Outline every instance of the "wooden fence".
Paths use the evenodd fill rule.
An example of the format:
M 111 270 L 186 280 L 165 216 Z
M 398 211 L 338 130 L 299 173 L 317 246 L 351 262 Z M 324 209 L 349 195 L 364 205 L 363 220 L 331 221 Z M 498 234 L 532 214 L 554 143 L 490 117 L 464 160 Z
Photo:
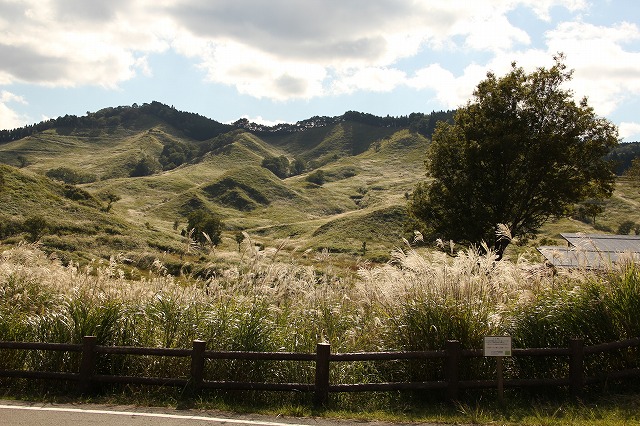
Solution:
M 315 405 L 325 405 L 331 392 L 395 391 L 400 390 L 440 390 L 453 400 L 457 399 L 461 389 L 495 388 L 498 380 L 460 380 L 460 364 L 464 358 L 479 358 L 483 356 L 482 350 L 464 350 L 459 341 L 448 341 L 444 350 L 434 351 L 350 353 L 331 353 L 329 344 L 319 343 L 315 354 L 276 352 L 239 352 L 206 350 L 206 342 L 198 340 L 193 341 L 192 349 L 182 349 L 100 346 L 95 336 L 85 336 L 82 344 L 35 343 L 23 342 L 0 342 L 0 350 L 27 350 L 73 352 L 82 353 L 78 373 L 16 370 L 0 370 L 0 377 L 35 379 L 57 379 L 77 382 L 78 390 L 88 394 L 97 383 L 139 384 L 183 387 L 193 394 L 205 389 L 284 391 L 313 392 Z M 539 386 L 561 386 L 568 387 L 572 396 L 579 396 L 586 385 L 609 380 L 640 376 L 640 368 L 633 368 L 619 371 L 603 372 L 597 376 L 587 377 L 584 372 L 585 356 L 640 347 L 640 337 L 628 340 L 585 347 L 582 339 L 573 339 L 567 348 L 513 349 L 512 357 L 566 357 L 568 365 L 568 376 L 563 378 L 507 379 L 503 383 L 505 387 L 520 388 Z M 428 360 L 441 359 L 444 369 L 444 380 L 421 382 L 396 382 L 353 384 L 333 384 L 330 379 L 331 363 L 391 360 Z M 206 359 L 296 361 L 315 362 L 315 383 L 279 383 L 216 381 L 205 380 Z M 110 354 L 190 358 L 190 378 L 168 378 L 102 375 L 95 373 L 98 356 Z

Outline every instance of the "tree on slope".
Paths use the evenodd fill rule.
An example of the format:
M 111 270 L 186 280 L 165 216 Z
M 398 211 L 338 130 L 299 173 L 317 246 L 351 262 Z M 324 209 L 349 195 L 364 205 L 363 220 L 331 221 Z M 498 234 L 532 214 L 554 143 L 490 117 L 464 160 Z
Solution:
M 188 229 L 193 231 L 195 240 L 203 245 L 209 242 L 213 245 L 218 245 L 221 241 L 221 236 L 224 226 L 223 222 L 218 217 L 207 210 L 203 209 L 199 209 L 191 212 L 188 216 Z
M 573 93 L 562 85 L 572 78 L 572 72 L 565 68 L 563 55 L 558 55 L 553 66 L 528 73 L 514 63 L 509 73 L 500 79 L 491 72 L 475 89 L 473 99 L 457 111 L 454 124 L 442 122 L 436 128 L 425 163 L 429 180 L 417 185 L 408 204 L 409 211 L 426 235 L 480 246 L 483 241 L 492 246 L 500 259 L 511 240 L 498 230 L 506 224 L 512 237 L 532 237 L 549 218 L 567 215 L 574 203 L 590 198 L 610 196 L 614 186 L 613 164 L 603 158 L 618 142 L 617 129 L 611 122 L 595 115 L 586 98 L 577 103 L 573 100 Z

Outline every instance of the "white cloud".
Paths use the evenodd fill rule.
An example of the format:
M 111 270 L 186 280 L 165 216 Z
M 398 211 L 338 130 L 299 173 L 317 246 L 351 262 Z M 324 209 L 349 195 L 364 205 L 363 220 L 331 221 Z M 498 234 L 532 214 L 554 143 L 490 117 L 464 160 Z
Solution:
M 622 23 L 607 27 L 580 22 L 564 22 L 546 34 L 547 44 L 544 49 L 533 49 L 496 51 L 495 55 L 486 65 L 471 65 L 465 68 L 463 73 L 457 76 L 437 64 L 430 65 L 418 71 L 408 82 L 409 86 L 419 89 L 429 89 L 435 91 L 438 100 L 447 107 L 453 108 L 470 99 L 474 88 L 484 78 L 487 71 L 502 75 L 508 72 L 513 61 L 530 71 L 538 67 L 552 65 L 552 57 L 559 52 L 565 53 L 567 66 L 574 71 L 573 79 L 569 84 L 575 95 L 576 101 L 586 96 L 597 114 L 605 116 L 613 112 L 628 99 L 640 95 L 640 52 L 629 48 L 627 44 L 640 39 L 640 31 L 636 24 Z
M 465 42 L 466 46 L 475 50 L 485 50 L 500 51 L 510 49 L 516 44 L 521 44 L 528 45 L 531 41 L 529 35 L 523 30 L 512 26 L 504 15 L 493 15 L 491 16 L 486 16 L 479 20 L 471 20 L 470 30 Z
M 640 123 L 634 122 L 622 122 L 619 126 L 619 134 L 622 139 L 626 141 L 640 141 Z
M 140 65 L 138 52 L 160 51 L 168 46 L 160 37 L 162 20 L 156 22 L 146 18 L 147 0 L 135 2 L 120 0 L 96 4 L 78 0 L 24 0 L 13 2 L 0 2 L 0 29 L 3 35 L 0 44 L 0 83 L 22 82 L 58 86 L 96 85 L 114 88 L 119 82 L 132 78 Z
M 245 119 L 246 119 L 250 122 L 262 125 L 269 126 L 275 126 L 279 124 L 289 123 L 288 122 L 283 120 L 270 120 L 266 119 L 261 116 L 259 116 L 252 118 L 247 115 L 244 115 L 240 118 Z
M 0 94 L 0 129 L 11 129 L 23 126 L 27 123 L 27 118 L 13 110 L 6 104 L 11 103 L 17 103 L 25 105 L 27 104 L 26 100 L 20 96 L 7 91 L 2 91 Z
M 27 102 L 22 96 L 16 95 L 12 93 L 5 90 L 3 90 L 0 94 L 0 102 L 5 103 L 10 102 L 14 102 L 27 105 Z
M 587 96 L 598 114 L 607 115 L 629 96 L 640 96 L 640 52 L 625 50 L 625 43 L 640 39 L 640 31 L 637 25 L 629 23 L 621 23 L 611 27 L 606 27 L 580 22 L 565 22 L 547 34 L 549 52 L 560 51 L 565 53 L 568 67 L 575 70 L 572 86 L 577 97 Z
M 528 46 L 531 42 L 530 36 L 523 30 L 512 25 L 505 15 L 518 6 L 532 8 L 540 18 L 547 18 L 551 8 L 560 6 L 574 11 L 586 7 L 583 0 L 493 0 L 432 2 L 387 0 L 375 1 L 310 0 L 305 2 L 294 0 L 209 2 L 202 0 L 181 0 L 167 6 L 177 30 L 173 45 L 179 52 L 199 60 L 211 81 L 235 86 L 241 93 L 278 100 L 313 97 L 358 91 L 390 91 L 402 84 L 419 87 L 418 77 L 407 79 L 407 73 L 395 66 L 403 58 L 413 57 L 426 49 L 472 53 L 480 51 L 507 54 L 517 46 Z M 477 76 L 476 67 L 471 67 L 465 75 L 449 81 L 451 86 L 462 82 L 463 87 L 447 90 L 455 97 L 447 98 L 445 89 L 440 90 L 439 97 L 449 105 L 458 103 L 470 94 L 469 79 Z
M 462 75 L 456 77 L 455 75 L 438 64 L 434 64 L 417 71 L 413 77 L 408 82 L 409 87 L 417 89 L 426 89 L 435 91 L 437 98 L 442 105 L 447 108 L 454 109 L 465 104 L 472 96 L 473 92 L 479 81 L 486 78 L 487 68 L 476 64 L 472 64 L 466 67 Z
M 554 7 L 563 7 L 570 11 L 576 11 L 583 10 L 588 8 L 588 4 L 586 0 L 529 0 L 521 2 L 531 8 L 539 18 L 549 21 L 550 19 L 550 10 Z
M 0 129 L 12 129 L 24 126 L 26 123 L 26 120 L 13 110 L 9 108 L 5 103 L 0 102 Z
M 340 0 L 272 0 L 268 2 L 260 0 L 207 1 L 201 0 L 117 0 L 96 3 L 83 0 L 7 0 L 0 2 L 0 58 L 0 84 L 16 81 L 61 86 L 95 85 L 114 87 L 138 74 L 151 72 L 141 58 L 174 46 L 178 52 L 197 59 L 212 81 L 236 86 L 240 92 L 277 99 L 318 96 L 327 92 L 322 89 L 327 73 L 345 77 L 346 81 L 336 86 L 355 87 L 350 79 L 355 73 L 350 70 L 380 68 L 379 73 L 388 73 L 389 66 L 402 58 L 413 56 L 424 46 L 439 47 L 451 46 L 451 37 L 462 36 L 469 49 L 496 50 L 528 42 L 527 34 L 509 24 L 503 14 L 516 5 L 512 0 L 453 1 L 436 3 L 413 0 L 354 0 L 347 2 Z M 543 11 L 562 2 L 549 0 L 537 8 Z M 233 73 L 245 70 L 238 80 Z M 527 0 L 522 3 L 537 5 L 537 1 Z
M 208 81 L 233 87 L 243 94 L 280 101 L 366 91 L 388 92 L 402 86 L 433 91 L 444 106 L 453 108 L 466 102 L 477 84 L 489 69 L 501 75 L 513 60 L 526 67 L 550 62 L 551 56 L 560 50 L 568 56 L 567 64 L 576 70 L 573 88 L 578 96 L 587 95 L 599 114 L 611 113 L 627 96 L 640 94 L 640 54 L 624 44 L 640 38 L 637 26 L 628 22 L 606 27 L 580 22 L 564 22 L 547 33 L 545 48 L 533 47 L 531 35 L 509 22 L 508 13 L 518 8 L 531 9 L 539 19 L 551 21 L 552 12 L 558 8 L 571 12 L 589 12 L 587 0 L 454 0 L 435 2 L 419 0 L 269 0 L 113 0 L 106 2 L 88 2 L 84 0 L 0 0 L 0 85 L 22 82 L 53 86 L 71 86 L 92 85 L 112 88 L 139 75 L 150 76 L 154 72 L 147 59 L 153 54 L 172 49 L 196 62 L 204 71 Z M 456 71 L 431 58 L 430 54 L 466 56 L 473 59 L 478 52 L 484 58 Z M 402 68 L 402 61 L 410 58 L 421 61 L 410 70 Z
M 412 1 L 382 0 L 374 2 L 367 0 L 354 0 L 347 2 L 340 0 L 311 0 L 303 2 L 296 0 L 272 0 L 268 2 L 252 0 L 241 0 L 210 2 L 199 0 L 182 0 L 165 10 L 174 17 L 177 26 L 189 35 L 216 43 L 232 42 L 236 45 L 267 53 L 279 59 L 327 64 L 384 62 L 389 60 L 389 53 L 394 58 L 398 53 L 391 50 L 389 35 L 416 32 L 406 28 L 414 28 L 419 21 L 414 15 L 420 15 L 421 5 Z M 435 16 L 427 20 L 435 20 Z
M 221 43 L 213 45 L 205 40 L 197 39 L 173 43 L 178 52 L 191 57 L 198 56 L 201 61 L 200 66 L 206 71 L 207 79 L 213 82 L 234 86 L 240 93 L 250 95 L 257 98 L 268 97 L 275 100 L 285 100 L 295 98 L 310 98 L 324 94 L 322 85 L 326 75 L 325 68 L 317 64 L 294 61 L 281 60 L 267 53 L 247 47 L 241 46 L 234 42 Z
M 338 76 L 334 82 L 331 91 L 335 94 L 339 94 L 352 93 L 356 91 L 385 92 L 390 92 L 406 80 L 406 74 L 402 71 L 396 69 L 373 67 L 366 67 L 347 71 Z

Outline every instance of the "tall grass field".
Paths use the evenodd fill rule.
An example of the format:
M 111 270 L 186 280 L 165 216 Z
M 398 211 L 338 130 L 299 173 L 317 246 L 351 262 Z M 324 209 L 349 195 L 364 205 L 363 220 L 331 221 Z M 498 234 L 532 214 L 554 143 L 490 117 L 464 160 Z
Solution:
M 441 252 L 420 252 L 409 246 L 394 251 L 389 264 L 372 266 L 363 264 L 355 275 L 346 276 L 331 269 L 331 253 L 318 253 L 307 266 L 292 262 L 277 249 L 259 249 L 247 234 L 240 248 L 240 262 L 222 269 L 216 269 L 207 279 L 171 276 L 157 259 L 150 274 L 133 274 L 124 267 L 125 259 L 114 255 L 110 261 L 97 261 L 82 267 L 47 256 L 36 244 L 22 244 L 0 253 L 0 340 L 73 343 L 80 343 L 84 335 L 96 335 L 99 345 L 190 348 L 193 339 L 205 340 L 209 350 L 314 352 L 317 342 L 330 342 L 333 352 L 440 350 L 449 339 L 458 339 L 465 348 L 481 349 L 484 336 L 509 334 L 516 348 L 567 346 L 569 338 L 581 337 L 587 345 L 640 336 L 640 269 L 633 263 L 614 265 L 607 271 L 552 270 L 523 256 L 499 263 L 468 249 L 451 256 Z M 277 365 L 263 361 L 210 361 L 206 379 L 213 380 L 299 382 L 313 383 L 314 366 L 291 362 Z M 409 362 L 341 363 L 332 370 L 332 380 L 346 383 L 442 380 L 442 365 L 420 365 Z M 116 355 L 100 358 L 98 374 L 170 377 L 188 377 L 189 361 Z M 77 355 L 31 351 L 0 352 L 0 369 L 68 370 L 77 367 Z M 566 377 L 566 360 L 516 361 L 507 362 L 507 377 Z M 639 368 L 638 352 L 624 352 L 585 361 L 587 374 L 613 368 Z M 481 361 L 462 369 L 463 376 L 491 374 L 493 366 Z M 216 252 L 208 254 L 214 264 Z M 301 397 L 292 395 L 292 404 Z

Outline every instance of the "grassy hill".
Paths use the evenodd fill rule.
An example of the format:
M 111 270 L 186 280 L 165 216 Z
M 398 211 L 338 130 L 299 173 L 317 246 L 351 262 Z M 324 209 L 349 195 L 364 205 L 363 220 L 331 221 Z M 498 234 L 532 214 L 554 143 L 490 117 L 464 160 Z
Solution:
M 39 240 L 48 251 L 57 253 L 61 257 L 68 260 L 83 261 L 97 257 L 106 257 L 124 250 L 144 251 L 150 249 L 147 240 L 152 238 L 148 231 L 131 220 L 106 212 L 106 203 L 90 192 L 74 186 L 56 182 L 31 171 L 7 166 L 0 166 L 2 181 L 0 192 L 0 232 L 4 244 L 14 244 L 24 240 L 28 241 Z
M 412 130 L 408 121 L 390 121 L 352 112 L 336 118 L 317 118 L 289 128 L 247 130 L 249 123 L 234 127 L 155 103 L 141 107 L 109 108 L 81 118 L 61 118 L 22 138 L 3 134 L 5 142 L 0 144 L 0 159 L 3 181 L 0 191 L 1 238 L 5 245 L 31 238 L 24 222 L 37 215 L 47 224 L 39 239 L 45 249 L 62 257 L 81 261 L 123 253 L 138 267 L 154 255 L 179 265 L 189 247 L 181 233 L 186 226 L 188 214 L 196 209 L 207 209 L 220 217 L 226 225 L 219 251 L 237 250 L 235 236 L 243 230 L 260 244 L 274 246 L 286 239 L 299 251 L 323 249 L 376 260 L 385 260 L 393 248 L 401 245 L 408 233 L 405 227 L 407 198 L 418 181 L 424 179 L 424 157 L 429 141 L 425 135 Z M 621 180 L 613 197 L 607 201 L 595 224 L 566 219 L 546 225 L 541 239 L 556 240 L 561 232 L 605 230 L 615 232 L 624 219 L 640 223 L 640 184 Z M 264 158 L 300 159 L 307 167 L 296 175 L 281 179 L 262 165 Z M 324 177 L 320 185 L 309 180 L 309 176 L 320 171 Z

